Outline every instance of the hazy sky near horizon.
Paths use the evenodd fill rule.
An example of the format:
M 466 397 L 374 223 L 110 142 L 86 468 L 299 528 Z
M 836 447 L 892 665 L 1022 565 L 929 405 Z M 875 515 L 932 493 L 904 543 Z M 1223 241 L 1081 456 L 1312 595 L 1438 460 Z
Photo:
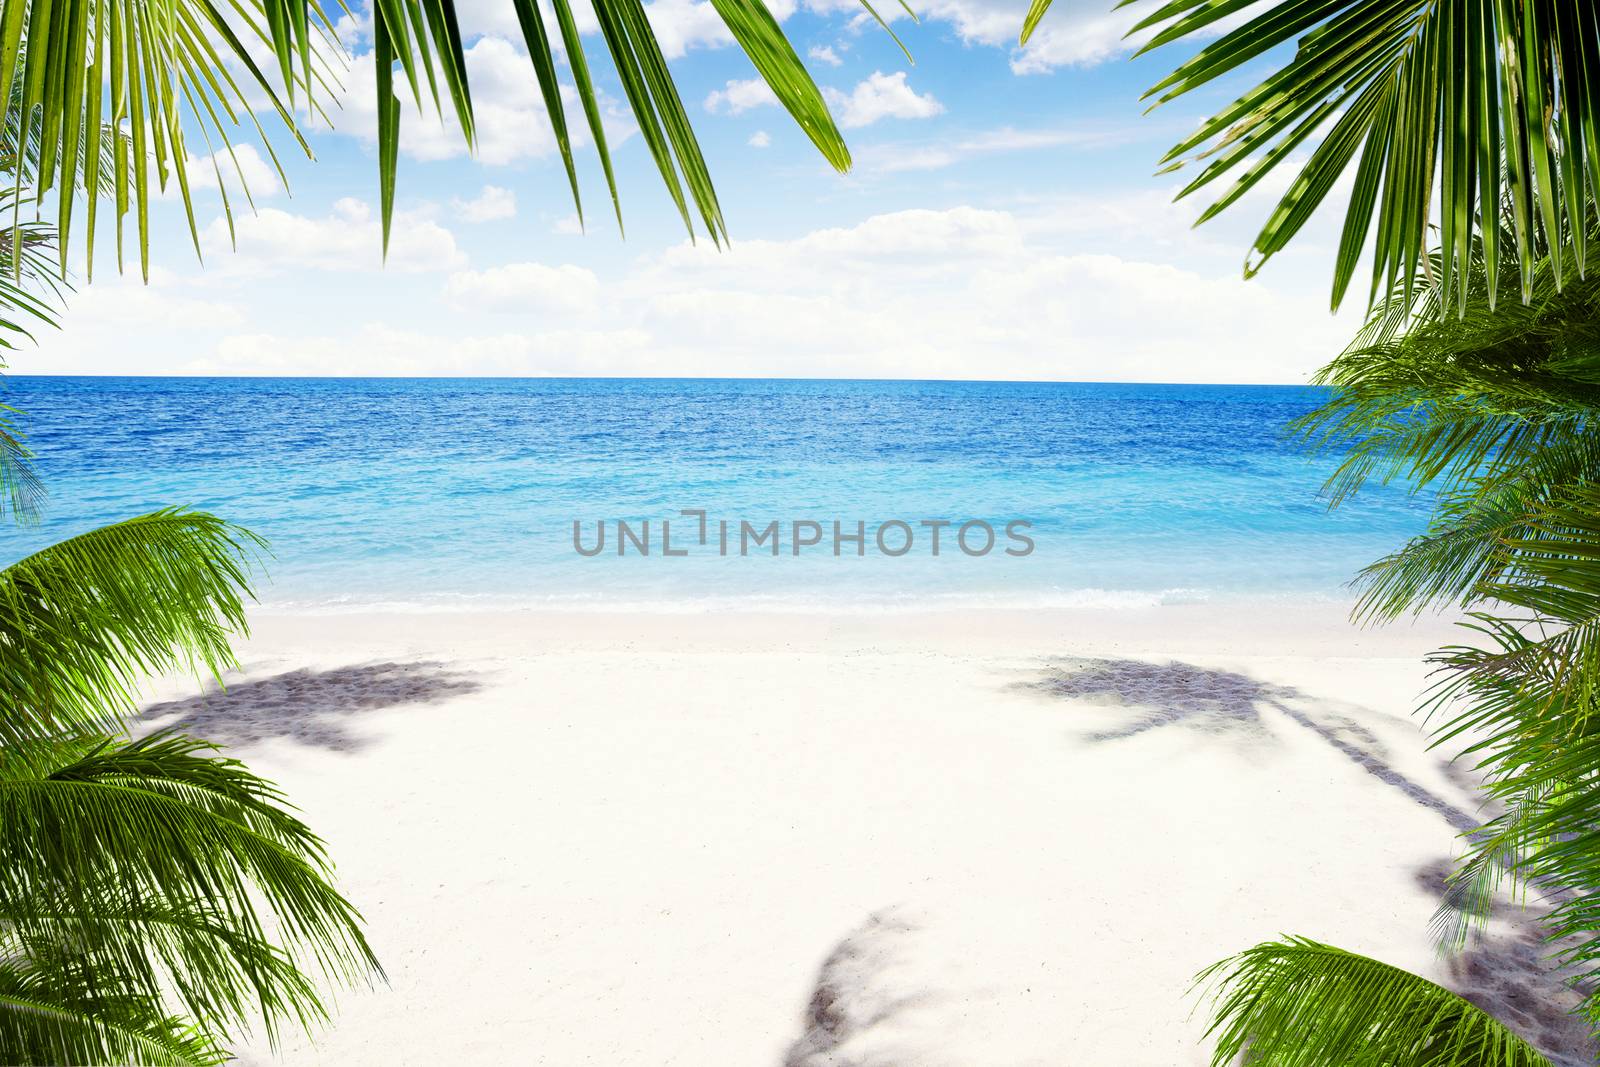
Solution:
M 310 134 L 316 162 L 297 156 L 286 136 L 273 139 L 290 175 L 286 190 L 253 147 L 240 157 L 258 210 L 235 203 L 236 250 L 214 189 L 196 194 L 204 266 L 197 263 L 175 199 L 157 205 L 151 283 L 113 273 L 107 228 L 96 280 L 71 296 L 62 331 L 43 331 L 10 360 L 13 373 L 170 374 L 791 376 L 1299 383 L 1354 331 L 1354 313 L 1328 314 L 1334 221 L 1327 212 L 1254 281 L 1240 277 L 1247 247 L 1287 174 L 1198 230 L 1189 225 L 1206 200 L 1171 202 L 1180 177 L 1153 175 L 1165 148 L 1248 84 L 1242 77 L 1146 114 L 1138 96 L 1189 52 L 1171 48 L 1134 60 L 1124 34 L 1140 10 L 1111 12 L 1112 0 L 1058 0 L 1028 49 L 1015 46 L 1026 0 L 929 0 L 921 24 L 895 21 L 916 65 L 849 0 L 780 0 L 773 7 L 830 101 L 856 159 L 850 175 L 835 175 L 770 97 L 705 0 L 656 0 L 648 6 L 711 166 L 734 243 L 724 251 L 690 242 L 625 111 L 599 37 L 589 38 L 607 101 L 627 238 L 620 238 L 593 151 L 579 149 L 587 234 L 580 230 L 508 0 L 459 0 L 480 127 L 478 158 L 469 158 L 454 130 L 408 106 L 403 130 L 396 226 L 387 266 L 380 264 L 371 56 L 364 7 L 341 25 L 349 68 L 333 127 Z

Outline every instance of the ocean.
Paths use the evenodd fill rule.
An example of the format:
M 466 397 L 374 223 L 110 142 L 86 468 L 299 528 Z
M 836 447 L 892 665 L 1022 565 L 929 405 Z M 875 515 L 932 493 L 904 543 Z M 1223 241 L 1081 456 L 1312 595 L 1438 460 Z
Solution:
M 374 379 L 7 377 L 4 401 L 18 408 L 49 492 L 43 523 L 5 533 L 7 561 L 93 526 L 173 504 L 204 508 L 257 532 L 272 546 L 257 592 L 267 611 L 590 608 L 836 610 L 962 606 L 1130 606 L 1259 598 L 1343 598 L 1356 571 L 1423 529 L 1429 502 L 1397 488 L 1372 489 L 1331 512 L 1320 491 L 1331 461 L 1311 458 L 1284 436 L 1284 425 L 1325 396 L 1318 388 L 1047 383 L 610 379 Z

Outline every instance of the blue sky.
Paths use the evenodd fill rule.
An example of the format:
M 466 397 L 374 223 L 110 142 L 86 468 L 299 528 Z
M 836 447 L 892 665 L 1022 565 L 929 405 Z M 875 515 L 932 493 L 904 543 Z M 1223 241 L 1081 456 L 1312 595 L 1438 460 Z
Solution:
M 619 237 L 593 151 L 579 151 L 588 233 L 581 233 L 507 0 L 460 0 L 482 142 L 472 159 L 451 127 L 407 111 L 395 237 L 387 267 L 379 265 L 370 54 L 360 14 L 341 25 L 349 70 L 333 129 L 311 132 L 315 163 L 276 137 L 292 186 L 285 191 L 253 149 L 243 153 L 258 212 L 236 206 L 237 250 L 231 248 L 215 191 L 197 197 L 205 265 L 196 264 L 177 202 L 158 205 L 152 283 L 106 271 L 72 297 L 63 328 L 11 360 L 19 373 L 712 375 L 1298 382 L 1332 355 L 1355 322 L 1327 314 L 1332 219 L 1319 220 L 1255 281 L 1240 279 L 1245 250 L 1287 175 L 1197 231 L 1188 225 L 1204 202 L 1170 203 L 1178 179 L 1153 175 L 1165 148 L 1246 85 L 1242 77 L 1146 114 L 1138 96 L 1188 53 L 1176 48 L 1133 60 L 1123 34 L 1135 15 L 1108 11 L 1111 0 L 1059 0 L 1027 51 L 1014 44 L 1025 4 L 1012 0 L 938 0 L 895 27 L 917 60 L 911 66 L 889 36 L 844 0 L 788 0 L 774 9 L 834 106 L 857 164 L 849 175 L 835 175 L 766 93 L 706 2 L 662 0 L 648 6 L 709 160 L 734 243 L 727 251 L 690 243 L 626 114 L 597 37 L 588 38 L 603 92 L 615 107 L 611 133 L 628 237 Z

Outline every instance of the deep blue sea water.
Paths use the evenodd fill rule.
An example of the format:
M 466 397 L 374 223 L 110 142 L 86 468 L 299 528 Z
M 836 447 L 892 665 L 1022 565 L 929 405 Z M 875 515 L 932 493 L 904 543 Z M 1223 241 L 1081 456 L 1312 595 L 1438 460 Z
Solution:
M 1337 597 L 1356 570 L 1422 529 L 1427 503 L 1394 489 L 1368 492 L 1331 513 L 1319 493 L 1329 462 L 1311 460 L 1283 437 L 1283 425 L 1322 396 L 1316 388 L 1085 384 L 720 380 L 6 378 L 6 400 L 21 410 L 50 493 L 43 527 L 7 533 L 7 559 L 101 523 L 176 503 L 208 509 L 266 536 L 275 554 L 259 592 L 266 605 L 292 610 L 367 607 L 706 607 L 734 602 L 769 607 L 1139 604 L 1243 597 Z M 650 521 L 651 555 L 616 555 L 616 520 Z M 962 522 L 987 521 L 998 535 L 987 555 L 967 555 L 951 542 Z M 759 530 L 779 521 L 780 553 L 739 555 L 740 522 Z M 898 519 L 914 538 L 904 556 L 880 552 L 875 531 Z M 1006 522 L 1030 522 L 1031 555 L 1007 556 Z M 606 552 L 590 558 L 573 550 L 573 520 L 587 549 L 607 521 Z M 834 556 L 832 522 L 847 536 L 864 523 L 865 555 L 844 539 Z M 936 558 L 923 520 L 949 520 Z M 661 556 L 661 519 L 685 556 Z M 821 543 L 792 552 L 796 520 L 804 542 L 819 524 Z M 728 555 L 718 553 L 718 520 L 732 522 Z M 707 511 L 707 545 L 698 544 L 698 520 L 680 509 Z M 888 526 L 885 546 L 899 550 L 906 531 Z M 967 546 L 983 547 L 983 527 L 971 526 Z

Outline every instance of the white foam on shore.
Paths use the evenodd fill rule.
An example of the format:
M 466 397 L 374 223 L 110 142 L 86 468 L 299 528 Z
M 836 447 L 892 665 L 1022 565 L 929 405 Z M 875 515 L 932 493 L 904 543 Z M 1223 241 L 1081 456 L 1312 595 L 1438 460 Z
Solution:
M 1120 611 L 1207 604 L 1231 605 L 1299 603 L 1335 606 L 1347 603 L 1349 598 L 1315 593 L 1242 594 L 1183 587 L 1158 590 L 1081 589 L 1040 591 L 1033 593 L 933 593 L 890 596 L 842 591 L 827 594 L 739 595 L 688 596 L 665 599 L 632 599 L 600 594 L 568 594 L 537 597 L 485 594 L 454 594 L 396 599 L 359 595 L 306 599 L 270 599 L 260 602 L 255 611 L 276 616 L 363 614 L 450 614 L 552 612 L 612 614 L 681 615 L 746 612 L 768 614 L 835 615 L 914 613 L 964 610 L 1031 611 L 1106 609 Z

